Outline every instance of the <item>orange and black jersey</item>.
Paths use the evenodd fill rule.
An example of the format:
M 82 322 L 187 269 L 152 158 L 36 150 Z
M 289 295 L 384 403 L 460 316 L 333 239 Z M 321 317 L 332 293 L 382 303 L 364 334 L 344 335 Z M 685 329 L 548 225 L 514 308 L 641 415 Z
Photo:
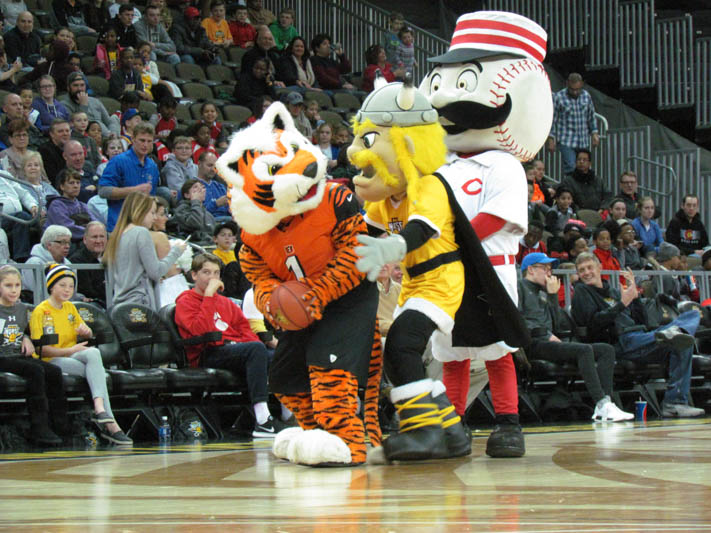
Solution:
M 342 296 L 361 283 L 365 275 L 355 268 L 357 257 L 353 249 L 358 245 L 356 238 L 357 234 L 367 234 L 366 224 L 359 212 L 359 207 L 352 191 L 342 186 L 328 183 L 322 201 L 316 208 L 300 215 L 290 217 L 265 234 L 257 235 L 242 232 L 242 246 L 239 256 L 243 272 L 249 281 L 254 284 L 257 307 L 262 311 L 274 288 L 282 282 L 296 279 L 307 282 L 318 295 L 324 305 Z

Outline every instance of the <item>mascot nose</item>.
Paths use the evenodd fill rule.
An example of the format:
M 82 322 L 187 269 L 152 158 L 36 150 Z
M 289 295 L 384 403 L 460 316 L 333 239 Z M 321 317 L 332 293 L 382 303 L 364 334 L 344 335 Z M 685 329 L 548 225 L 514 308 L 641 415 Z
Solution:
M 312 162 L 304 169 L 303 174 L 305 176 L 312 178 L 316 177 L 318 169 L 318 167 L 317 163 L 313 162 Z

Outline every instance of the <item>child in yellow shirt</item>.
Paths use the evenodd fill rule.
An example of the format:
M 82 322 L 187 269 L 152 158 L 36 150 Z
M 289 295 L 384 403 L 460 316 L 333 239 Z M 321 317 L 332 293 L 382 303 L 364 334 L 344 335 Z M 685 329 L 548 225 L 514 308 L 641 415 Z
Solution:
M 213 233 L 213 237 L 216 247 L 213 253 L 226 265 L 236 260 L 234 249 L 239 231 L 237 224 L 232 221 L 228 221 L 221 224 L 217 225 Z

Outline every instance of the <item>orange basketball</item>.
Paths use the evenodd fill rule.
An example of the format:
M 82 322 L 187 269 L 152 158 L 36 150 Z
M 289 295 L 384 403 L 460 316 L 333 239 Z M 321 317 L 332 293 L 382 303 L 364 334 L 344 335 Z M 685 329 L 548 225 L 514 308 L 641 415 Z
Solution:
M 301 298 L 309 289 L 308 285 L 295 280 L 280 284 L 273 292 L 270 299 L 270 312 L 277 322 L 283 329 L 293 331 L 303 329 L 309 326 L 314 321 L 307 309 L 309 302 L 305 302 Z

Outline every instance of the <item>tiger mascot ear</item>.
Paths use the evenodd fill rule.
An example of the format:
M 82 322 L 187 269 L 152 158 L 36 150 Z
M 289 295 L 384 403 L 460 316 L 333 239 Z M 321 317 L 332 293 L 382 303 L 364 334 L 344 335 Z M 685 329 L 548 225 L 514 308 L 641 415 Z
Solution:
M 311 144 L 295 127 L 292 116 L 281 102 L 275 102 L 265 112 L 262 118 L 249 127 L 235 133 L 232 137 L 228 148 L 216 163 L 216 171 L 227 182 L 231 213 L 238 225 L 248 233 L 261 234 L 269 231 L 285 218 L 303 213 L 318 206 L 323 197 L 326 181 L 327 159 L 320 149 Z

